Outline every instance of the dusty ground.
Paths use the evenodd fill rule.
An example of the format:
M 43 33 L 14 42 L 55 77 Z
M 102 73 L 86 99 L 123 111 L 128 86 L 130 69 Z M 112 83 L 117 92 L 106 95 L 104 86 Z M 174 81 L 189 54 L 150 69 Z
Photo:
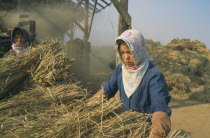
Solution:
M 185 97 L 180 98 L 180 96 L 173 96 L 170 106 L 172 110 L 172 115 L 171 119 L 172 123 L 172 127 L 174 127 L 178 129 L 182 129 L 187 131 L 191 133 L 192 138 L 210 138 L 210 103 L 205 103 L 197 101 L 190 100 Z

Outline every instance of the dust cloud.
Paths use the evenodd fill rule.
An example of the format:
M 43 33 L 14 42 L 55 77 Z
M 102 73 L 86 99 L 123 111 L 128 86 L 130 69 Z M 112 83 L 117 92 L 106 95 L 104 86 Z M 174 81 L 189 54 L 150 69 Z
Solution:
M 76 10 L 69 7 L 58 5 L 60 6 L 49 6 L 45 7 L 37 5 L 29 8 L 31 9 L 26 11 L 20 9 L 12 10 L 11 11 L 5 19 L 5 24 L 7 24 L 7 27 L 11 29 L 18 25 L 19 17 L 21 14 L 25 14 L 29 15 L 30 19 L 31 20 L 35 20 L 36 22 L 36 36 L 37 40 L 41 42 L 41 41 L 46 40 L 50 38 L 55 38 L 64 39 L 64 35 L 70 28 L 74 28 L 73 23 L 74 20 L 78 20 L 76 21 L 81 22 L 83 21 L 84 13 L 83 9 L 76 9 Z M 114 47 L 115 46 L 103 46 L 97 45 L 99 46 L 91 46 L 90 61 L 90 75 L 91 75 L 87 81 L 92 83 L 89 86 L 92 91 L 95 91 L 100 88 L 100 85 L 104 84 L 105 81 L 109 78 L 112 73 L 112 70 L 109 65 L 115 63 L 115 59 L 116 53 Z M 93 28 L 96 27 L 96 29 L 91 32 L 92 33 L 97 33 L 99 29 L 97 29 L 97 27 L 102 28 L 96 24 L 95 23 Z M 99 35 L 94 35 L 94 39 L 97 40 L 99 37 Z M 75 32 L 76 36 L 77 32 Z M 99 32 L 102 34 L 104 33 Z
M 74 27 L 73 24 L 73 20 L 82 21 L 83 17 L 83 9 L 79 8 L 75 9 L 73 9 L 69 6 L 65 5 L 61 6 L 62 5 L 57 6 L 53 6 L 53 5 L 45 7 L 41 5 L 37 5 L 33 7 L 30 7 L 30 10 L 25 11 L 21 9 L 16 9 L 11 11 L 9 15 L 5 18 L 4 19 L 5 24 L 7 24 L 7 27 L 11 29 L 18 25 L 19 17 L 21 14 L 25 14 L 29 15 L 30 20 L 35 20 L 36 22 L 36 35 L 38 40 L 40 41 L 45 40 L 51 38 L 55 38 L 64 39 L 64 35 L 69 29 Z

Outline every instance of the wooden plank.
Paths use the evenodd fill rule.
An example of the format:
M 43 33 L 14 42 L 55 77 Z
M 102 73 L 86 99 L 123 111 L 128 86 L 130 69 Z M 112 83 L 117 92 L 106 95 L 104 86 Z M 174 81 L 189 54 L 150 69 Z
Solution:
M 72 21 L 84 32 L 85 29 L 76 21 Z
M 119 3 L 118 0 L 112 0 L 110 1 L 116 2 L 114 6 L 116 7 L 116 10 L 117 8 L 119 13 L 118 16 L 118 36 L 122 34 L 122 32 L 123 32 L 128 29 L 130 28 L 131 24 L 131 18 L 129 14 L 128 13 L 128 0 L 119 0 Z M 120 101 L 120 93 L 119 90 L 116 94 L 116 96 L 115 96 L 118 101 Z M 116 53 L 116 65 L 120 64 L 121 62 Z M 126 15 L 127 14 L 128 18 L 127 22 L 126 20 L 127 18 L 125 17 Z M 115 6 L 116 5 L 118 6 Z
M 127 24 L 127 25 L 131 26 L 131 17 L 128 13 L 124 8 L 125 7 L 122 7 L 120 3 L 116 0 L 111 0 L 111 1 L 117 10 L 120 14 Z
M 103 9 L 105 9 L 105 7 L 99 3 L 96 4 L 98 5 Z M 91 0 L 95 2 L 97 0 Z
M 90 8 L 93 12 L 94 7 L 95 6 L 90 3 L 89 4 L 89 10 Z M 84 1 L 84 0 L 80 3 L 85 6 L 86 5 Z M 99 9 L 96 8 L 96 12 L 99 12 Z M 78 0 L 77 0 L 78 2 L 80 1 Z
M 88 40 L 88 35 L 89 29 L 88 31 L 89 27 L 89 0 L 86 0 L 85 3 L 85 8 L 84 21 L 84 39 L 85 41 Z
M 77 3 L 71 8 L 76 8 L 76 7 L 80 6 L 80 5 L 83 1 L 84 0 L 79 0 L 78 3 Z
M 94 9 L 92 15 L 90 24 L 89 29 L 88 40 L 90 35 L 91 30 L 94 17 L 96 9 L 97 4 L 97 0 L 95 0 Z
M 110 3 L 109 3 L 104 0 L 100 0 L 103 2 L 107 5 L 110 5 Z

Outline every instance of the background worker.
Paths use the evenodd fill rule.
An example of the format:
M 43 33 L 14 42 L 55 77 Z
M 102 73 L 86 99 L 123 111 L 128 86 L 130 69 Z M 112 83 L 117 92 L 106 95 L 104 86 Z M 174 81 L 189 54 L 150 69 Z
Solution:
M 15 27 L 12 32 L 11 35 L 12 47 L 13 48 L 9 50 L 4 56 L 5 57 L 9 55 L 19 56 L 20 55 L 25 52 L 30 48 L 29 43 L 29 35 L 27 31 L 26 30 L 19 27 Z

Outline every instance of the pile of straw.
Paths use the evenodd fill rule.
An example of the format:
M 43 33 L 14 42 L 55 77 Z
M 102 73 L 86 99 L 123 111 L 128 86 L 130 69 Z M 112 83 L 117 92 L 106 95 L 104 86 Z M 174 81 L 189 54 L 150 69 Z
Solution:
M 44 55 L 41 60 L 39 64 L 34 70 L 35 71 L 31 71 L 31 76 L 32 74 L 33 81 L 40 85 L 45 86 L 51 86 L 56 84 L 57 82 L 70 81 L 70 77 L 69 79 L 70 73 L 70 67 L 73 61 L 73 59 L 69 59 L 65 54 L 60 52 L 49 50 L 49 52 Z
M 1 126 L 1 135 L 7 137 L 18 136 L 22 137 L 33 136 L 45 136 L 45 134 L 49 134 L 45 131 L 49 128 L 54 129 L 54 125 L 58 118 L 64 114 L 70 112 L 74 106 L 78 105 L 78 101 L 84 98 L 83 90 L 74 84 L 67 85 L 63 85 L 52 87 L 37 87 L 31 90 L 21 92 L 15 96 L 9 99 L 2 100 L 0 107 L 1 115 L 0 113 L 1 119 L 0 118 Z
M 145 115 L 140 113 L 132 112 L 123 112 L 122 110 L 121 103 L 118 102 L 114 99 L 112 99 L 108 101 L 104 101 L 93 104 L 90 106 L 86 106 L 86 104 L 82 106 L 78 106 L 80 107 L 74 109 L 78 109 L 70 113 L 66 114 L 64 118 L 58 122 L 59 127 L 62 124 L 67 123 L 64 127 L 55 134 L 56 137 L 140 137 L 147 136 L 149 135 L 150 125 L 146 120 L 147 120 L 148 116 Z
M 180 94 L 194 92 L 194 89 L 197 88 L 205 86 L 210 84 L 210 80 L 206 78 L 210 78 L 210 72 L 208 68 L 209 68 L 210 58 L 209 59 L 210 50 L 206 49 L 206 45 L 197 40 L 191 41 L 188 39 L 175 39 L 171 41 L 171 42 L 164 46 L 157 46 L 149 51 L 149 53 L 153 58 L 154 56 L 154 63 L 164 74 L 168 83 L 170 91 L 173 94 Z
M 0 59 L 0 98 L 3 97 L 9 93 L 16 88 L 16 87 L 23 79 L 24 78 L 30 74 L 29 71 L 30 70 L 37 68 L 37 67 L 40 63 L 42 61 L 42 57 L 48 53 L 51 49 L 55 54 L 55 52 L 59 52 L 61 49 L 59 43 L 55 41 L 47 41 L 42 43 L 35 48 L 31 48 L 30 50 L 23 54 L 18 57 L 18 58 L 14 56 L 9 56 L 6 58 Z
M 9 57 L 1 60 L 1 85 L 3 88 L 1 92 L 7 92 L 11 90 L 11 88 L 20 83 L 21 79 L 28 75 L 29 77 L 29 82 L 35 85 L 29 85 L 32 86 L 7 99 L 0 100 L 0 137 L 148 137 L 150 134 L 150 123 L 147 121 L 150 115 L 143 114 L 135 112 L 124 112 L 122 109 L 122 104 L 113 99 L 107 101 L 102 98 L 100 100 L 90 104 L 85 103 L 88 96 L 87 90 L 82 88 L 76 80 L 72 80 L 72 74 L 69 72 L 72 59 L 67 58 L 62 52 L 59 43 L 55 41 L 47 41 L 34 48 L 17 58 L 13 57 Z M 173 131 L 173 135 L 178 134 Z
M 121 104 L 114 99 L 107 101 L 104 100 L 96 102 L 88 106 L 85 101 L 86 97 L 85 92 L 82 88 L 74 84 L 67 84 L 65 85 L 60 85 L 52 87 L 37 87 L 31 90 L 23 91 L 17 95 L 9 99 L 1 101 L 0 108 L 1 113 L 0 116 L 1 128 L 1 132 L 0 136 L 8 137 L 12 137 L 16 136 L 21 137 L 79 137 L 77 136 L 86 137 L 113 137 L 144 136 L 149 134 L 150 124 L 146 122 L 147 117 L 146 115 L 134 112 L 123 112 L 122 109 Z
M 70 71 L 70 66 L 73 60 L 68 58 L 61 50 L 61 48 L 58 42 L 52 40 L 44 42 L 18 57 L 8 56 L 10 57 L 1 60 L 1 74 L 0 76 L 1 94 L 7 93 L 14 89 L 16 85 L 19 85 L 24 77 L 29 76 L 28 80 L 32 85 L 9 99 L 0 100 L 0 108 L 1 136 L 8 137 L 15 137 L 13 136 L 24 137 L 32 136 L 35 137 L 50 137 L 52 136 L 57 137 L 96 136 L 117 136 L 140 135 L 144 135 L 149 134 L 150 125 L 145 120 L 147 119 L 145 115 L 137 113 L 127 112 L 122 111 L 121 103 L 120 103 L 115 100 L 106 101 L 102 100 L 103 104 L 99 101 L 91 106 L 87 106 L 86 101 L 87 92 L 81 88 L 75 80 L 73 80 Z M 80 125 L 78 126 L 78 120 Z

